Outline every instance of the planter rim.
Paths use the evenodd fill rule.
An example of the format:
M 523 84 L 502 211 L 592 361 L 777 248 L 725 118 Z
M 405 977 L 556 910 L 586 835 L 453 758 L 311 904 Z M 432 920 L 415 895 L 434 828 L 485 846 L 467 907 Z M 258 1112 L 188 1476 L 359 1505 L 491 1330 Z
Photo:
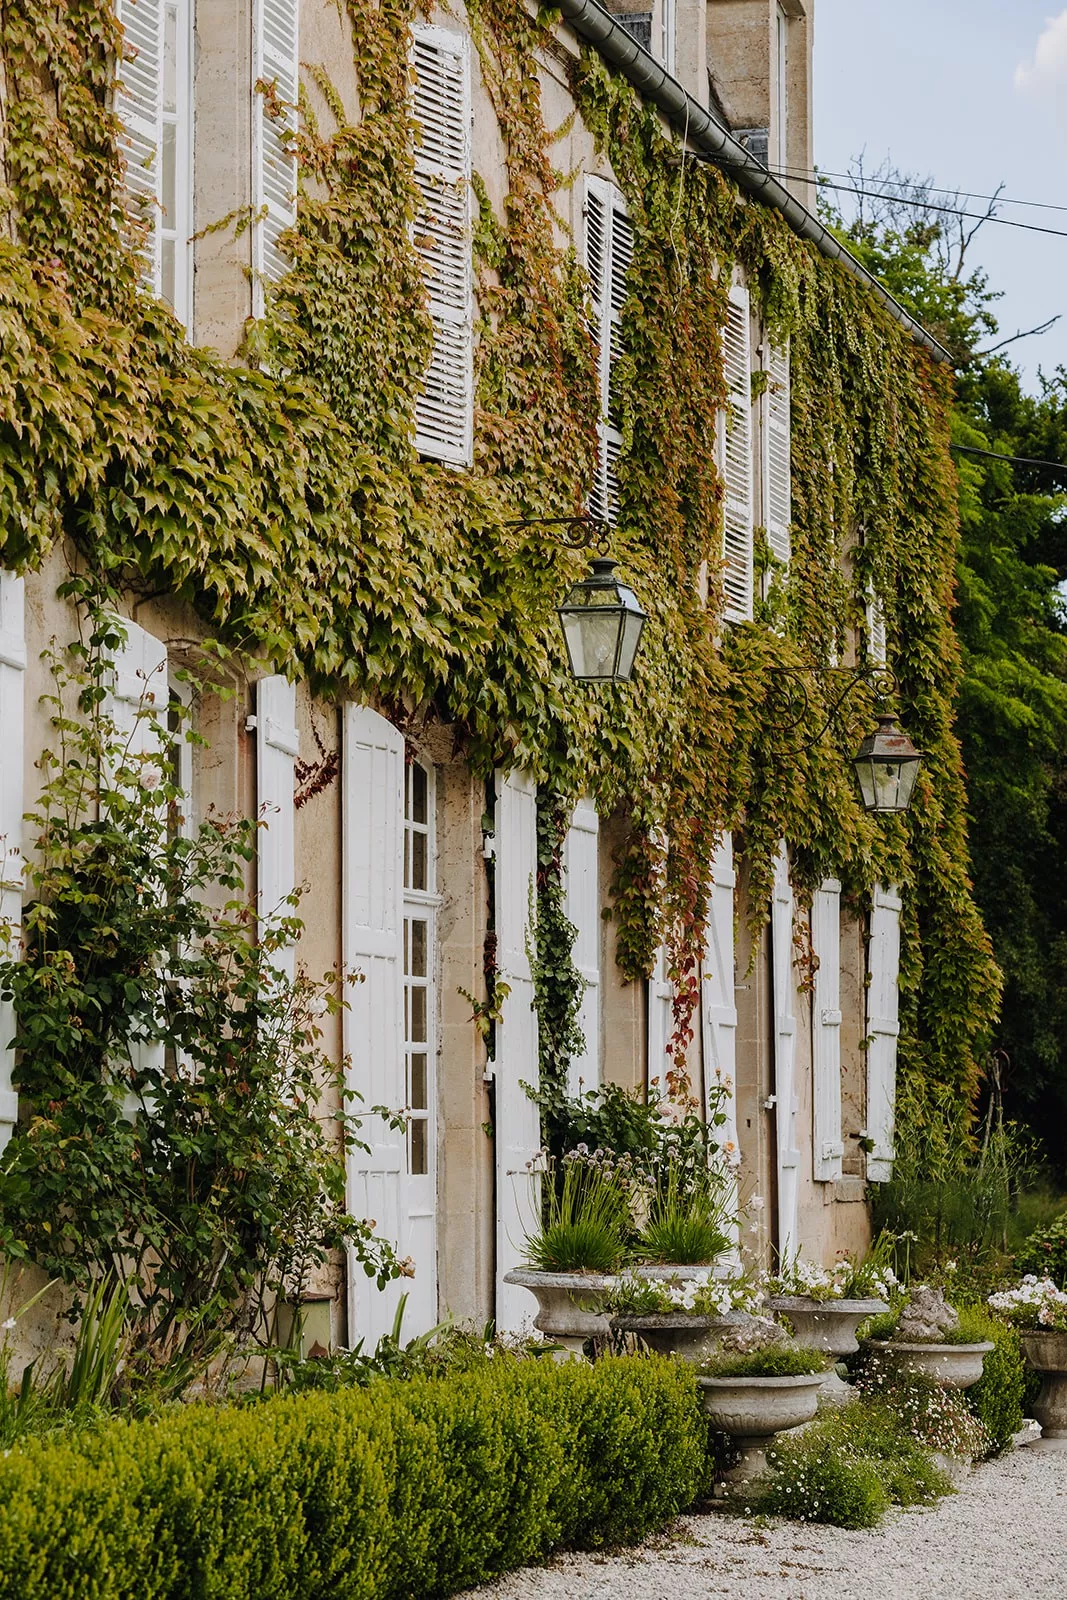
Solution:
M 786 1389 L 821 1386 L 827 1375 L 826 1369 L 812 1374 L 776 1376 L 759 1376 L 753 1375 L 729 1377 L 718 1377 L 707 1375 L 699 1375 L 697 1380 L 699 1387 L 721 1389 L 748 1386 L 771 1389 Z
M 768 1302 L 772 1309 L 785 1311 L 798 1310 L 821 1312 L 838 1312 L 862 1315 L 874 1315 L 887 1311 L 890 1307 L 882 1300 L 874 1298 L 817 1300 L 809 1296 L 772 1296 Z
M 626 1331 L 691 1329 L 696 1330 L 724 1326 L 737 1326 L 738 1313 L 724 1313 L 721 1317 L 677 1311 L 666 1313 L 620 1314 L 611 1316 L 611 1324 Z
M 893 1350 L 908 1353 L 921 1352 L 925 1353 L 956 1352 L 963 1354 L 989 1353 L 996 1347 L 992 1341 L 984 1341 L 973 1344 L 922 1342 L 907 1342 L 903 1341 L 866 1339 L 862 1342 L 870 1349 L 876 1353 Z
M 733 1274 L 730 1265 L 716 1258 L 714 1262 L 700 1263 L 635 1263 L 628 1269 L 629 1275 L 644 1279 L 659 1280 L 684 1279 L 698 1274 L 703 1275 L 714 1281 L 725 1281 Z
M 1033 1328 L 1027 1328 L 1017 1327 L 1017 1332 L 1021 1338 L 1035 1337 L 1049 1339 L 1058 1339 L 1067 1342 L 1067 1329 L 1045 1328 L 1041 1327 Z
M 618 1281 L 617 1276 L 594 1273 L 555 1273 L 526 1268 L 515 1268 L 504 1275 L 504 1282 L 520 1286 L 534 1287 L 594 1290 L 609 1290 L 615 1287 Z

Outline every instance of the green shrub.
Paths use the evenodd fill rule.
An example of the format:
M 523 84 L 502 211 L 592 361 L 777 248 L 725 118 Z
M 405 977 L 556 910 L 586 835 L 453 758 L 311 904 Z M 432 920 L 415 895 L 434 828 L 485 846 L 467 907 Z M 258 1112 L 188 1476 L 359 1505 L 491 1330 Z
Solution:
M 780 1436 L 769 1455 L 777 1471 L 745 1499 L 767 1512 L 804 1521 L 827 1523 L 848 1528 L 868 1528 L 876 1525 L 890 1504 L 906 1506 L 928 1504 L 951 1490 L 951 1484 L 902 1426 L 890 1407 L 878 1401 L 859 1401 L 823 1416 L 800 1433 Z
M 53 1442 L 31 1440 L 0 1459 L 0 1600 L 213 1600 L 407 1600 L 453 1593 L 567 1544 L 586 1546 L 637 1538 L 691 1504 L 704 1482 L 706 1430 L 691 1371 L 656 1357 L 606 1358 L 594 1366 L 499 1358 L 456 1376 L 278 1397 L 244 1408 L 185 1407 L 153 1421 L 112 1420 L 93 1432 Z
M 1040 1277 L 1050 1277 L 1061 1290 L 1067 1291 L 1067 1210 L 1050 1224 L 1031 1233 L 1015 1257 L 1015 1264 L 1020 1274 L 1034 1274 Z
M 982 1379 L 965 1393 L 965 1402 L 985 1427 L 990 1437 L 990 1454 L 999 1454 L 1009 1447 L 1013 1436 L 1021 1427 L 1028 1384 L 1028 1370 L 1017 1330 L 988 1315 L 973 1310 L 969 1315 L 982 1321 L 982 1338 L 994 1341 L 995 1348 L 985 1356 Z
M 726 1353 L 711 1356 L 700 1368 L 705 1375 L 718 1378 L 773 1377 L 810 1375 L 826 1371 L 830 1364 L 829 1358 L 822 1352 L 791 1345 L 767 1347 L 741 1354 Z

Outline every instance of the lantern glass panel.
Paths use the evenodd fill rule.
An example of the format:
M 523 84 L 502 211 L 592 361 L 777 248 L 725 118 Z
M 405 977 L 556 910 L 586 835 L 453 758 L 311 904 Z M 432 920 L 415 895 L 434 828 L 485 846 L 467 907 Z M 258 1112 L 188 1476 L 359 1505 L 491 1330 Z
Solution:
M 630 679 L 646 619 L 643 613 L 627 610 L 624 617 L 617 670 L 617 676 L 624 680 Z
M 593 679 L 612 678 L 615 674 L 622 614 L 616 605 L 597 614 L 597 610 L 561 610 L 561 618 L 572 674 L 579 679 Z

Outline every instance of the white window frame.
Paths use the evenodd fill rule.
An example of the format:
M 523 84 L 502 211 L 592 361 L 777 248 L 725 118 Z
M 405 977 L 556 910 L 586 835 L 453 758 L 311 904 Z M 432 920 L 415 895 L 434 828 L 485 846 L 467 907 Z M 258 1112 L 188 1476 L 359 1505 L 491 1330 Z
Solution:
M 789 62 L 789 19 L 780 3 L 776 8 L 775 63 L 775 120 L 776 124 L 775 169 L 779 174 L 788 176 L 789 90 L 788 80 Z
M 434 765 L 409 749 L 405 771 L 403 830 L 403 920 L 401 966 L 401 984 L 404 1008 L 402 1025 L 408 1134 L 406 1143 L 408 1179 L 427 1188 L 429 1199 L 436 1193 L 438 1008 L 439 994 L 437 975 L 437 914 L 441 901 L 437 889 L 436 778 Z M 413 835 L 425 837 L 426 887 L 420 890 L 410 886 Z M 411 817 L 412 773 L 417 766 L 426 779 L 426 821 L 421 825 Z M 420 1053 L 426 1055 L 426 1106 L 417 1108 L 412 1105 L 412 1058 Z M 424 923 L 426 932 L 424 974 L 411 973 L 412 921 Z M 425 1041 L 412 1038 L 412 991 L 418 987 L 425 992 Z M 426 1173 L 413 1172 L 414 1122 L 426 1124 Z
M 673 76 L 676 70 L 677 4 L 677 0 L 660 0 L 661 7 L 660 22 L 660 56 L 666 72 Z
M 472 465 L 474 393 L 473 362 L 473 268 L 471 256 L 472 124 L 470 45 L 466 33 L 433 25 L 416 24 L 411 31 L 412 116 L 419 121 L 417 56 L 421 48 L 436 52 L 457 62 L 461 127 L 456 160 L 445 162 L 425 154 L 421 140 L 414 148 L 415 177 L 423 198 L 423 208 L 411 231 L 423 261 L 429 314 L 433 324 L 434 348 L 423 389 L 416 403 L 414 446 L 420 456 L 463 468 Z M 445 292 L 434 292 L 433 248 L 418 244 L 419 239 L 444 241 L 440 262 L 445 269 Z M 454 247 L 451 261 L 448 255 L 449 242 Z
M 751 312 L 747 287 L 734 283 L 729 290 L 728 320 L 723 334 L 724 366 L 727 388 L 727 404 L 719 414 L 716 435 L 718 461 L 724 487 L 723 510 L 723 551 L 724 619 L 730 622 L 751 621 L 753 614 L 754 565 L 753 534 L 753 454 L 751 381 L 752 363 Z
M 193 266 L 195 129 L 192 75 L 194 0 L 163 0 L 163 34 L 164 40 L 161 94 L 160 209 L 158 223 L 160 243 L 160 294 L 172 307 L 189 336 L 193 329 Z M 174 129 L 174 206 L 167 207 L 167 130 Z M 174 105 L 168 107 L 167 94 L 168 38 L 172 22 L 174 37 Z M 173 253 L 173 282 L 168 293 L 167 262 L 168 247 Z
M 884 602 L 872 583 L 868 585 L 865 613 L 866 621 L 866 651 L 868 664 L 883 667 L 887 665 L 887 623 Z
M 625 286 L 633 251 L 633 231 L 624 197 L 616 185 L 594 175 L 587 175 L 584 209 L 584 261 L 591 280 L 592 310 L 590 329 L 598 350 L 598 385 L 600 412 L 597 425 L 598 459 L 589 504 L 590 513 L 614 525 L 618 514 L 617 465 L 623 442 L 617 412 L 613 412 L 611 401 L 612 373 L 621 347 L 621 312 L 626 297 Z M 599 263 L 595 258 L 591 215 L 599 207 L 602 231 Z

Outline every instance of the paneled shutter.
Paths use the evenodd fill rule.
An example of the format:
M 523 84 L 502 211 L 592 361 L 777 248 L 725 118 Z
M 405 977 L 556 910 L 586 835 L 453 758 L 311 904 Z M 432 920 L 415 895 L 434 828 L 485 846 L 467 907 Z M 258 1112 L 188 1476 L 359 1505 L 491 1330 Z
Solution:
M 841 1177 L 843 1152 L 842 1133 L 840 1044 L 841 1019 L 840 1000 L 840 882 L 828 878 L 814 895 L 811 913 L 812 945 L 818 965 L 815 973 L 813 997 L 813 1073 L 814 1125 L 813 1175 L 820 1182 L 834 1181 Z
M 781 350 L 770 345 L 768 353 L 768 380 L 764 398 L 763 428 L 764 510 L 768 546 L 772 555 L 785 566 L 790 560 L 791 483 L 790 364 L 788 346 Z
M 884 666 L 887 661 L 887 631 L 884 604 L 872 587 L 868 593 L 868 599 L 866 609 L 867 635 L 867 660 L 870 665 Z
M 601 930 L 598 849 L 598 816 L 594 806 L 583 798 L 575 807 L 564 848 L 565 913 L 576 930 L 572 958 L 585 986 L 579 1019 L 584 1041 L 582 1055 L 572 1058 L 568 1075 L 568 1092 L 572 1095 L 596 1087 L 600 1081 L 600 938 Z
M 424 387 L 417 401 L 415 446 L 421 455 L 463 466 L 471 463 L 473 422 L 472 275 L 469 217 L 471 168 L 471 98 L 468 38 L 462 33 L 418 24 L 413 30 L 412 63 L 414 74 L 413 112 L 418 128 L 414 170 L 423 201 L 415 226 L 416 243 L 422 257 L 433 331 L 433 352 Z
M 875 888 L 871 910 L 867 1002 L 867 1130 L 874 1146 L 867 1159 L 867 1178 L 872 1181 L 889 1181 L 893 1168 L 897 1043 L 899 1031 L 898 1014 L 898 996 L 901 898 L 895 886 Z
M 721 420 L 720 458 L 724 482 L 724 565 L 725 617 L 732 621 L 750 620 L 753 613 L 753 560 L 751 347 L 749 298 L 747 289 L 734 285 L 730 291 L 727 323 L 724 332 L 724 369 L 728 402 Z
M 263 678 L 256 684 L 257 790 L 258 833 L 257 838 L 258 912 L 260 931 L 269 923 L 295 915 L 288 901 L 296 886 L 295 840 L 294 767 L 300 749 L 296 724 L 296 686 L 279 674 Z M 295 945 L 290 944 L 273 952 L 272 963 L 291 983 L 295 975 Z
M 664 1090 L 666 1076 L 673 1063 L 667 1051 L 673 1034 L 673 1010 L 674 988 L 668 974 L 668 961 L 666 947 L 659 946 L 652 975 L 647 982 L 647 1041 L 646 1072 L 648 1086 L 658 1082 L 660 1092 Z
M 371 709 L 350 704 L 345 707 L 342 776 L 342 956 L 347 978 L 344 1045 L 349 1064 L 349 1087 L 363 1097 L 349 1108 L 363 1118 L 360 1136 L 370 1150 L 350 1149 L 348 1161 L 349 1208 L 354 1216 L 374 1220 L 374 1231 L 404 1254 L 404 1217 L 405 1133 L 368 1109 L 377 1104 L 399 1112 L 406 1104 L 402 1023 L 403 839 L 405 747 L 403 737 L 387 720 Z M 371 1349 L 392 1326 L 404 1281 L 378 1291 L 351 1254 L 348 1262 L 349 1338 Z
M 132 621 L 119 618 L 126 642 L 118 646 L 113 657 L 111 679 L 105 706 L 123 746 L 120 761 L 133 767 L 149 768 L 158 761 L 161 766 L 166 757 L 164 742 L 169 713 L 168 651 L 164 644 Z M 162 1070 L 165 1049 L 161 1042 L 135 1038 L 130 1045 L 132 1065 L 135 1071 Z M 132 1122 L 141 1104 L 132 1089 L 124 1101 L 124 1113 Z
M 528 1290 L 502 1283 L 504 1274 L 520 1263 L 525 1240 L 538 1223 L 539 1182 L 528 1166 L 541 1147 L 539 1111 L 524 1085 L 536 1090 L 539 1082 L 537 1021 L 527 936 L 537 861 L 536 834 L 536 784 L 522 772 L 496 778 L 494 854 L 495 864 L 495 917 L 499 971 L 511 990 L 502 1007 L 502 1019 L 497 1030 L 494 1071 L 495 1097 L 497 1215 L 496 1220 L 496 1318 L 498 1331 L 515 1331 L 530 1321 L 533 1308 Z
M 725 1113 L 726 1121 L 713 1134 L 729 1168 L 736 1168 L 741 1160 L 736 1109 L 736 1043 L 737 1021 L 734 956 L 734 894 L 736 879 L 733 863 L 732 836 L 727 832 L 720 840 L 714 856 L 701 981 L 701 1021 L 705 1090 L 705 1113 L 709 1118 L 713 1109 Z M 730 1210 L 737 1213 L 737 1176 L 731 1180 Z M 726 1090 L 725 1100 L 712 1106 L 712 1096 L 720 1087 Z
M 781 1262 L 791 1260 L 798 1251 L 798 1196 L 800 1172 L 798 1129 L 799 1100 L 797 1091 L 795 1059 L 796 1033 L 793 929 L 794 901 L 789 875 L 788 852 L 783 841 L 776 863 L 772 902 L 771 933 L 772 957 L 772 1001 L 774 1009 L 774 1086 L 777 1148 L 778 1226 L 778 1251 Z
M 116 15 L 124 31 L 123 59 L 118 63 L 115 108 L 123 129 L 119 145 L 126 162 L 126 186 L 133 209 L 143 216 L 150 226 L 144 250 L 146 284 L 156 296 L 161 292 L 161 245 L 158 225 L 162 200 L 163 34 L 164 10 L 163 0 L 116 0 Z
M 299 86 L 299 0 L 253 0 L 253 133 L 252 137 L 253 271 L 254 312 L 262 316 L 264 281 L 276 281 L 287 272 L 290 261 L 280 245 L 281 236 L 296 223 L 297 170 L 293 144 L 296 129 Z
M 26 649 L 24 579 L 0 570 L 0 784 L 0 951 L 6 958 L 18 954 L 23 892 L 22 822 L 24 806 L 24 703 L 27 657 Z M 0 1001 L 0 1152 L 7 1145 L 17 1118 L 17 1097 L 12 1087 L 16 1022 L 12 1003 Z
M 593 317 L 591 331 L 597 344 L 601 415 L 598 422 L 598 462 L 589 504 L 591 514 L 614 522 L 618 509 L 617 466 L 622 444 L 621 423 L 622 408 L 616 375 L 621 348 L 621 314 L 628 293 L 627 280 L 633 253 L 633 230 L 621 192 L 607 181 L 589 176 L 586 191 L 586 265 L 590 276 Z

